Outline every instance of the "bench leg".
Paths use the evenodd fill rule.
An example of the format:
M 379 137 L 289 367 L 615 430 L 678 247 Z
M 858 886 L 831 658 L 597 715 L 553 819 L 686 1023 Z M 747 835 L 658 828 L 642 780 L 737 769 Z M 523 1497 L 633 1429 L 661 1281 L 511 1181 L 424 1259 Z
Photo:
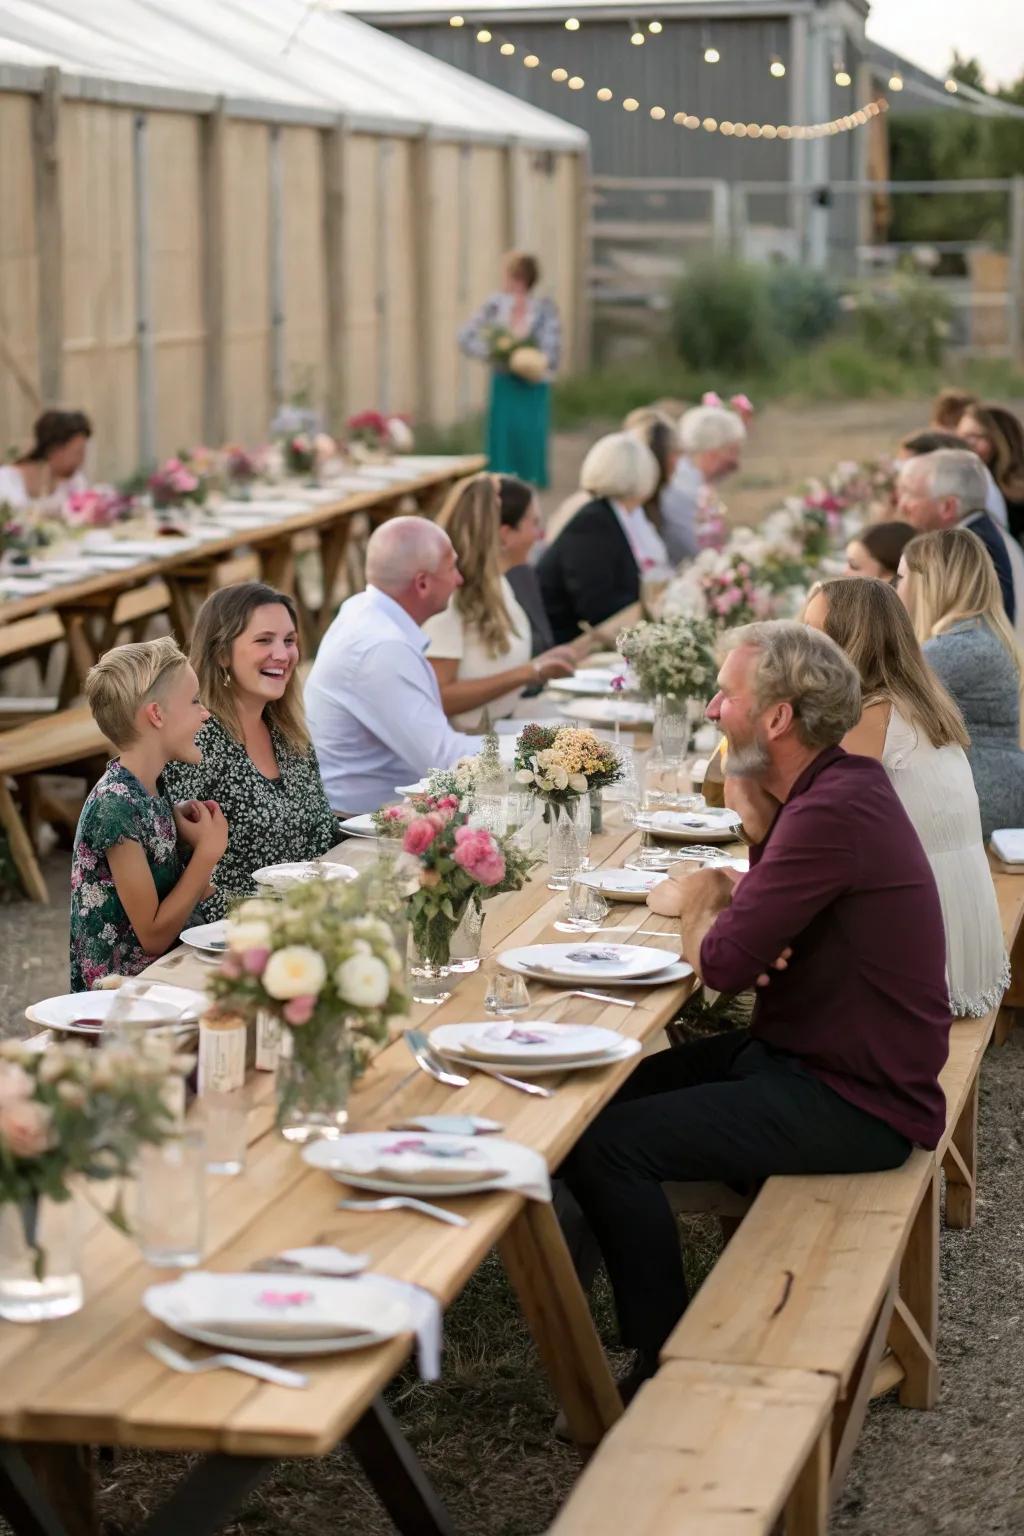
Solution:
M 994 1042 L 998 1047 L 1004 1046 L 1012 1033 L 1017 1021 L 1018 1008 L 1004 1004 L 1000 1008 L 997 1014 L 993 1036 Z
M 49 904 L 48 890 L 36 857 L 36 853 L 21 816 L 4 778 L 0 774 L 0 825 L 7 834 L 11 855 L 22 881 L 26 894 L 30 900 L 44 904 Z
M 829 1494 L 830 1507 L 835 1503 L 846 1476 L 870 1401 L 876 1372 L 885 1348 L 896 1297 L 895 1279 L 884 1296 L 872 1331 L 863 1348 L 849 1383 L 846 1397 L 836 1404 L 831 1431 L 832 1467 Z
M 899 1390 L 901 1405 L 921 1409 L 932 1409 L 938 1397 L 937 1338 L 938 1326 L 939 1206 L 939 1178 L 937 1169 L 916 1215 L 900 1267 L 899 1294 L 893 1313 L 889 1343 L 905 1374 Z
M 552 1206 L 529 1200 L 500 1241 L 499 1252 L 556 1395 L 566 1415 L 570 1432 L 578 1446 L 595 1446 L 622 1414 L 622 1404 Z
M 814 1446 L 786 1503 L 784 1514 L 784 1536 L 826 1536 L 829 1510 L 831 1448 L 831 1430 L 827 1424 Z
M 976 1075 L 969 1095 L 951 1137 L 942 1165 L 946 1177 L 945 1222 L 947 1227 L 955 1229 L 968 1229 L 976 1222 L 977 1131 L 979 1088 L 979 1077 Z

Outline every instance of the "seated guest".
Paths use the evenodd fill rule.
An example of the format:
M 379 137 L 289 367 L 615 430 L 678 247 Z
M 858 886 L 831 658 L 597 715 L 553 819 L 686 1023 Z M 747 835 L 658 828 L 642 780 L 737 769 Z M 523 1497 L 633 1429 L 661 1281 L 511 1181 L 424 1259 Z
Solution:
M 900 558 L 908 541 L 915 536 L 915 530 L 908 522 L 890 521 L 867 525 L 856 538 L 850 540 L 846 547 L 846 570 L 844 574 L 848 577 L 871 578 L 895 584 Z
M 898 483 L 898 509 L 901 517 L 921 533 L 962 526 L 974 532 L 988 551 L 998 579 L 1007 616 L 1013 625 L 1017 612 L 1017 597 L 1009 549 L 1010 541 L 984 509 L 985 484 L 983 467 L 976 454 L 963 450 L 941 449 L 907 460 L 900 469 Z
M 670 559 L 674 565 L 696 556 L 700 548 L 698 536 L 700 516 L 715 498 L 715 485 L 739 467 L 746 430 L 739 414 L 720 406 L 698 406 L 684 413 L 679 425 L 682 452 L 672 478 L 661 497 L 663 532 Z
M 966 439 L 949 430 L 927 430 L 908 435 L 901 441 L 897 458 L 902 461 L 942 449 L 974 450 Z M 986 481 L 985 511 L 1004 529 L 1008 528 L 1008 519 L 1005 500 L 988 466 L 978 455 L 985 471 Z
M 721 1034 L 648 1057 L 580 1139 L 560 1170 L 603 1251 L 616 1302 L 622 1342 L 639 1351 L 624 1397 L 657 1367 L 657 1355 L 687 1302 L 677 1225 L 662 1187 L 663 1182 L 719 1180 L 745 1185 L 779 1174 L 866 1172 L 900 1166 L 915 1144 L 934 1148 L 945 1127 L 945 1106 L 938 1076 L 947 1055 L 949 1020 L 941 910 L 932 874 L 916 834 L 880 763 L 843 752 L 838 744 L 860 717 L 861 695 L 857 671 L 831 640 L 802 625 L 777 621 L 728 630 L 717 692 L 707 713 L 724 731 L 728 746 L 727 799 L 741 814 L 751 845 L 748 875 L 711 868 L 660 883 L 648 898 L 653 910 L 680 918 L 684 955 L 709 987 L 734 994 L 772 974 L 758 995 L 749 1031 Z
M 617 432 L 600 439 L 588 453 L 581 469 L 581 483 L 593 499 L 576 513 L 541 558 L 538 567 L 540 587 L 557 646 L 574 641 L 585 625 L 596 626 L 640 599 L 642 577 L 665 573 L 667 558 L 664 543 L 643 510 L 658 480 L 658 464 L 649 448 L 627 432 Z
M 210 718 L 200 731 L 201 762 L 169 765 L 164 775 L 164 786 L 174 799 L 217 800 L 228 818 L 229 840 L 215 879 L 216 893 L 203 902 L 200 920 L 208 922 L 223 916 L 230 899 L 255 893 L 253 871 L 276 863 L 299 862 L 323 855 L 341 840 L 336 818 L 330 809 L 303 715 L 296 611 L 291 598 L 260 582 L 247 582 L 217 590 L 203 603 L 196 620 L 190 656 Z
M 48 410 L 38 417 L 33 427 L 34 441 L 27 453 L 11 464 L 0 465 L 0 505 L 6 504 L 15 509 L 26 507 L 31 503 L 47 503 L 56 508 L 67 493 L 85 488 L 86 484 L 82 471 L 92 430 L 89 418 L 80 411 Z
M 397 517 L 376 528 L 367 545 L 365 590 L 347 599 L 325 635 L 306 684 L 305 696 L 310 726 L 331 805 L 348 814 L 372 811 L 394 797 L 396 785 L 420 779 L 434 767 L 445 767 L 480 750 L 481 740 L 455 731 L 444 716 L 437 676 L 424 655 L 428 641 L 420 626 L 429 618 L 444 611 L 461 582 L 455 551 L 447 534 L 423 517 Z
M 671 496 L 671 485 L 681 454 L 678 432 L 674 424 L 654 408 L 645 408 L 630 413 L 625 420 L 624 429 L 636 436 L 650 448 L 659 465 L 659 478 L 652 494 L 645 506 L 645 510 L 652 525 L 664 536 L 664 518 L 662 503 L 664 499 Z
M 978 403 L 978 397 L 959 388 L 945 387 L 939 391 L 932 404 L 930 426 L 935 432 L 955 433 L 959 423 L 968 408 Z
M 1005 501 L 1010 531 L 1019 540 L 1024 534 L 1024 426 L 1014 413 L 999 405 L 974 403 L 966 408 L 957 428 L 958 433 L 985 463 L 1001 492 Z
M 832 580 L 821 583 L 808 603 L 803 620 L 835 640 L 858 669 L 863 693 L 860 722 L 843 739 L 844 750 L 880 759 L 920 839 L 935 878 L 943 915 L 951 1012 L 958 1017 L 981 1017 L 997 1005 L 1009 981 L 1009 967 L 991 873 L 985 854 L 977 792 L 965 751 L 971 742 L 958 709 L 926 664 L 904 605 L 891 586 L 875 581 Z
M 529 621 L 531 634 L 531 656 L 536 657 L 553 647 L 554 639 L 544 605 L 536 568 L 530 556 L 545 538 L 536 492 L 532 486 L 514 476 L 498 476 L 497 481 L 501 523 L 499 531 L 501 570 Z
M 422 627 L 429 641 L 427 655 L 438 679 L 443 709 L 458 730 L 483 730 L 485 709 L 492 719 L 510 718 L 526 687 L 552 678 L 570 676 L 576 668 L 569 650 L 553 649 L 532 660 L 532 641 L 529 621 L 502 572 L 502 523 L 497 477 L 484 472 L 457 483 L 452 489 L 436 521 L 452 542 L 462 580 L 444 611 L 427 619 Z
M 170 763 L 199 762 L 198 736 L 208 716 L 201 703 L 197 676 L 171 637 L 156 640 L 121 646 L 106 652 L 86 676 L 85 693 L 95 722 L 119 751 L 85 801 L 75 836 L 71 875 L 70 951 L 72 992 L 87 991 L 106 975 L 135 976 L 172 946 L 209 889 L 211 877 L 228 844 L 228 825 L 216 802 L 175 805 L 160 780 Z M 186 867 L 179 857 L 178 838 L 192 853 Z
M 1024 753 L 1020 749 L 1021 651 L 1006 619 L 992 568 L 978 539 L 967 529 L 954 528 L 916 538 L 903 551 L 898 588 L 926 660 L 958 705 L 971 738 L 968 754 L 979 799 L 984 838 L 997 828 L 1024 826 Z

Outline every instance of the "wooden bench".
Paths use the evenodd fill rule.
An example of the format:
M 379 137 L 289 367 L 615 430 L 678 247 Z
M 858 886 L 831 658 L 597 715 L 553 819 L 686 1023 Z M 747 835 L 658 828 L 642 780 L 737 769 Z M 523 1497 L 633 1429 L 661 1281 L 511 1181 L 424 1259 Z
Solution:
M 717 1264 L 663 1348 L 663 1366 L 603 1443 L 552 1529 L 560 1536 L 622 1529 L 603 1513 L 614 1508 L 615 1489 L 627 1487 L 640 1514 L 628 1529 L 654 1534 L 678 1529 L 715 1536 L 767 1536 L 783 1513 L 787 1536 L 823 1536 L 830 1508 L 844 1479 L 871 1397 L 898 1385 L 903 1405 L 930 1409 L 938 1396 L 938 1273 L 941 1170 L 946 1172 L 946 1222 L 955 1228 L 973 1225 L 977 1174 L 976 1130 L 980 1063 L 998 1023 L 996 1010 L 983 1019 L 954 1021 L 942 1081 L 947 1103 L 946 1128 L 934 1153 L 917 1149 L 900 1169 L 878 1174 L 770 1178 L 760 1190 Z M 1016 952 L 1024 913 L 1024 879 L 994 875 L 1006 947 Z M 809 1437 L 806 1418 L 787 1412 L 791 1385 L 794 1406 L 804 1408 L 808 1376 L 833 1384 L 818 1437 Z M 736 1218 L 719 1186 L 709 1185 L 688 1208 L 716 1209 Z M 766 1460 L 749 1432 L 750 1390 L 765 1417 Z M 695 1438 L 684 1393 L 703 1405 L 706 1435 Z M 734 1413 L 716 1418 L 711 1404 L 730 1391 Z M 641 1466 L 639 1458 L 646 1441 L 651 1453 Z
M 49 897 L 22 810 L 31 814 L 30 801 L 34 788 L 34 776 L 42 772 L 84 765 L 92 779 L 98 776 L 112 749 L 94 721 L 87 707 L 59 711 L 47 718 L 0 733 L 0 824 L 7 835 L 13 860 L 30 899 L 46 903 Z M 18 781 L 24 808 L 19 806 L 7 783 L 9 776 Z

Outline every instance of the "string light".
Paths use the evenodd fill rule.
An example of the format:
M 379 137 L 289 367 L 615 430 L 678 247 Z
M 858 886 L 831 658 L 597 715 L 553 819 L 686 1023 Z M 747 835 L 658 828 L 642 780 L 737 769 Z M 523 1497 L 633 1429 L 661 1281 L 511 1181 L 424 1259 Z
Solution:
M 602 87 L 597 90 L 596 95 L 598 100 L 602 102 L 608 102 L 613 100 L 613 93 L 608 87 Z
M 769 68 L 772 76 L 780 79 L 786 76 L 786 66 L 782 59 L 776 54 L 772 59 Z
M 650 108 L 649 115 L 653 120 L 658 121 L 664 120 L 667 114 L 664 108 L 660 106 L 654 106 Z
M 477 32 L 476 39 L 479 43 L 489 43 L 492 39 L 492 35 L 490 31 L 486 29 L 482 29 Z
M 581 23 L 578 18 L 570 17 L 565 20 L 564 25 L 565 30 L 572 32 L 579 31 Z
M 631 34 L 630 41 L 633 46 L 641 46 L 646 42 L 645 34 L 640 31 L 635 31 Z
M 719 62 L 721 57 L 719 50 L 713 46 L 709 46 L 705 48 L 703 56 L 705 63 L 714 64 Z
M 585 80 L 579 76 L 572 76 L 567 82 L 570 90 L 578 91 L 584 88 L 585 84 Z
M 628 112 L 633 112 L 637 111 L 639 107 L 639 103 L 635 98 L 627 97 L 622 102 L 623 109 Z
M 888 84 L 890 89 L 894 91 L 902 91 L 904 84 L 902 76 L 898 73 L 894 73 L 890 78 Z
M 956 79 L 952 77 L 950 77 L 945 80 L 945 87 L 946 91 L 952 94 L 956 94 L 958 91 L 958 83 Z
M 529 54 L 524 57 L 522 61 L 525 67 L 532 69 L 538 67 L 540 63 L 539 57 L 533 54 Z
M 663 30 L 663 26 L 661 22 L 657 20 L 653 20 L 648 23 L 648 31 L 653 35 L 657 35 L 661 34 Z
M 449 25 L 453 28 L 462 28 L 465 24 L 465 18 L 460 15 L 453 15 L 449 21 Z
M 834 78 L 836 86 L 843 87 L 849 87 L 852 83 L 852 78 L 848 71 L 843 67 L 836 70 Z
M 515 45 L 509 41 L 501 44 L 499 52 L 504 56 L 510 57 L 514 55 L 516 51 Z
M 551 71 L 551 79 L 556 83 L 562 83 L 568 80 L 568 71 L 559 67 Z

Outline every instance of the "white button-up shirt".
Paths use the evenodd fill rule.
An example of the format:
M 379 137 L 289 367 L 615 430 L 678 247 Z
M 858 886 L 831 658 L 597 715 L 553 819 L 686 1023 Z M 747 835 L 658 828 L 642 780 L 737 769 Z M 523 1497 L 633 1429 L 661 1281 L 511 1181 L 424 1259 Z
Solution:
M 664 576 L 670 574 L 671 570 L 665 544 L 661 536 L 651 522 L 643 505 L 627 510 L 619 501 L 612 499 L 611 504 L 632 551 L 641 576 Z
M 446 766 L 481 749 L 481 739 L 453 731 L 444 713 L 436 674 L 424 654 L 428 639 L 408 613 L 386 593 L 372 586 L 346 600 L 323 639 L 305 687 L 305 706 L 310 730 L 330 804 L 334 809 L 354 813 L 371 811 L 394 798 L 395 786 L 420 779 L 430 768 Z

